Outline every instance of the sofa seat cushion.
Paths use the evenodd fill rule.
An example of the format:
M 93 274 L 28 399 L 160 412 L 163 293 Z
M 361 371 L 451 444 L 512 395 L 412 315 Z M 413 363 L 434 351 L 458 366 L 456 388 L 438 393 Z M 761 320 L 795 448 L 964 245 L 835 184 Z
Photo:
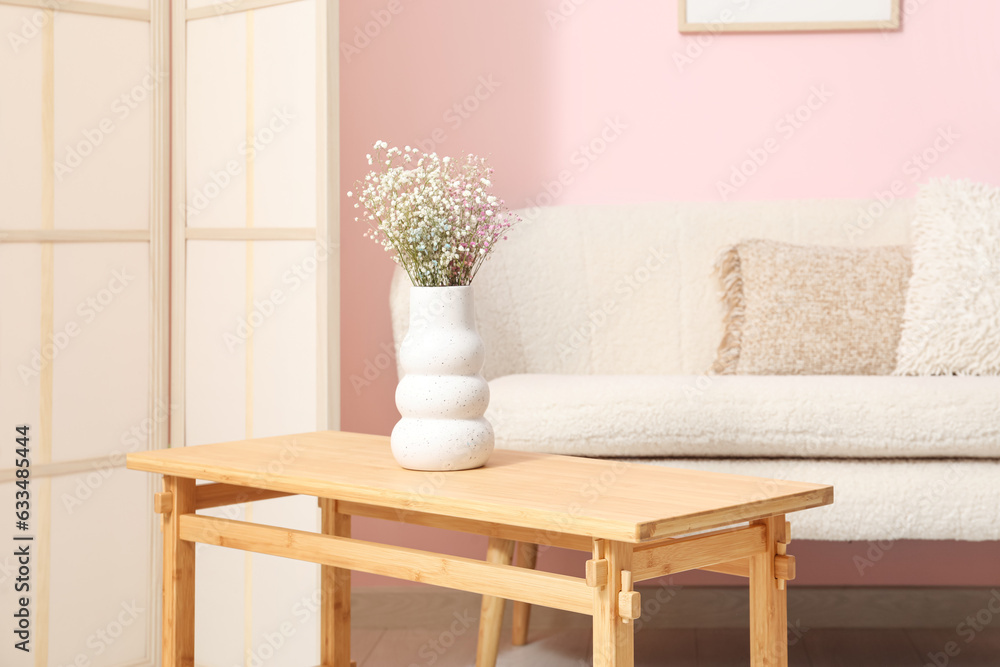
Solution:
M 645 459 L 641 462 L 673 467 L 834 485 L 836 501 L 831 505 L 791 514 L 793 546 L 796 540 L 877 541 L 886 549 L 885 541 L 907 539 L 985 541 L 1000 540 L 1000 461 L 968 460 L 913 460 L 893 459 L 871 460 L 789 459 Z M 861 543 L 853 563 L 862 576 L 877 558 L 864 561 L 870 545 Z
M 508 375 L 490 381 L 491 397 L 487 417 L 494 424 L 497 447 L 524 451 L 602 457 L 763 457 L 844 458 L 920 458 L 967 457 L 1000 459 L 1000 377 L 746 376 L 542 375 Z

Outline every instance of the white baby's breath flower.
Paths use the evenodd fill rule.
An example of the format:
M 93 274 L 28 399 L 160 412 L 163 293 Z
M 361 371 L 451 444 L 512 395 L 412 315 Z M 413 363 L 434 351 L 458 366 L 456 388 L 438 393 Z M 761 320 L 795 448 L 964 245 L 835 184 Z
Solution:
M 495 245 L 517 218 L 506 212 L 502 201 L 489 194 L 492 170 L 483 160 L 472 155 L 459 162 L 408 146 L 401 150 L 379 139 L 374 144 L 376 154 L 367 156 L 370 164 L 377 165 L 358 185 L 356 208 L 364 206 L 369 227 L 364 236 L 375 241 L 403 267 L 416 285 L 468 285 Z

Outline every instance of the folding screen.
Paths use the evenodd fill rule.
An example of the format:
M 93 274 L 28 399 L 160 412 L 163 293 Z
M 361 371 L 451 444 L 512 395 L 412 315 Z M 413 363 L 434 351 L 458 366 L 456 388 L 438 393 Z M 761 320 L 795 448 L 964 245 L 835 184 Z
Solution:
M 328 92 L 327 34 L 337 8 L 324 0 L 222 2 L 189 1 L 186 8 L 176 3 L 173 16 L 173 127 L 172 362 L 171 395 L 180 408 L 171 414 L 171 445 L 180 446 L 309 431 L 334 423 L 327 369 L 331 359 L 328 314 L 336 306 L 329 280 L 338 274 L 337 253 L 327 221 L 327 184 L 334 175 L 328 160 Z M 225 667 L 264 663 L 272 666 L 314 664 L 318 661 L 318 618 L 314 610 L 318 570 L 311 565 L 203 546 L 198 552 L 196 654 L 200 665 Z M 217 510 L 216 514 L 311 530 L 317 529 L 317 503 L 296 497 Z
M 31 468 L 29 526 L 20 535 L 31 536 L 31 654 L 14 649 L 10 628 L 0 648 L 0 663 L 9 667 L 63 665 L 152 665 L 158 650 L 156 527 L 150 510 L 153 479 L 123 470 L 126 452 L 165 446 L 167 433 L 168 231 L 167 6 L 165 0 L 42 1 L 1 0 L 0 9 L 0 227 L 0 404 L 4 459 L 0 464 L 0 506 L 12 515 L 17 488 L 14 466 L 15 425 L 28 425 Z M 0 607 L 14 610 L 13 515 L 9 516 L 0 563 Z
M 158 480 L 123 470 L 125 452 L 337 426 L 337 225 L 328 223 L 327 192 L 337 192 L 336 121 L 336 45 L 336 2 L 235 0 L 217 3 L 158 0 L 0 0 L 0 262 L 0 419 L 12 452 L 16 425 L 30 426 L 33 557 L 32 654 L 0 644 L 0 664 L 12 667 L 156 665 L 159 651 L 159 530 L 149 505 Z M 199 558 L 198 655 L 199 666 L 315 664 L 317 569 L 203 546 Z M 316 528 L 315 503 L 285 499 L 236 510 L 278 524 Z M 0 557 L 0 606 L 13 610 L 14 556 L 7 548 Z M 17 479 L 12 457 L 0 462 L 0 506 L 14 508 Z

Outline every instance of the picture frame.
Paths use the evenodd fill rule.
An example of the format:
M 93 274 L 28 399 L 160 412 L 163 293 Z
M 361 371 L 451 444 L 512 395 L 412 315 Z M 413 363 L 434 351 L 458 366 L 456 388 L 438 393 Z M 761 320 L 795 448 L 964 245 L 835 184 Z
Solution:
M 678 25 L 680 33 L 759 32 L 772 32 L 898 30 L 900 26 L 900 0 L 678 0 Z

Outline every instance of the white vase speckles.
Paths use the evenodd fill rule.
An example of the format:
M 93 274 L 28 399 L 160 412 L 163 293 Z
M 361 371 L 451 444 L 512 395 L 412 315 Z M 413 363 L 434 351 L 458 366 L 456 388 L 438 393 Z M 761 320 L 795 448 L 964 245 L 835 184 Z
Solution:
M 391 448 L 396 461 L 405 468 L 426 471 L 447 471 L 477 468 L 485 464 L 495 447 L 492 425 L 483 417 L 489 402 L 489 386 L 480 374 L 486 352 L 475 325 L 473 288 L 469 286 L 451 287 L 412 287 L 410 295 L 409 329 L 399 349 L 399 361 L 403 374 L 396 391 L 396 403 L 402 417 L 391 433 Z

